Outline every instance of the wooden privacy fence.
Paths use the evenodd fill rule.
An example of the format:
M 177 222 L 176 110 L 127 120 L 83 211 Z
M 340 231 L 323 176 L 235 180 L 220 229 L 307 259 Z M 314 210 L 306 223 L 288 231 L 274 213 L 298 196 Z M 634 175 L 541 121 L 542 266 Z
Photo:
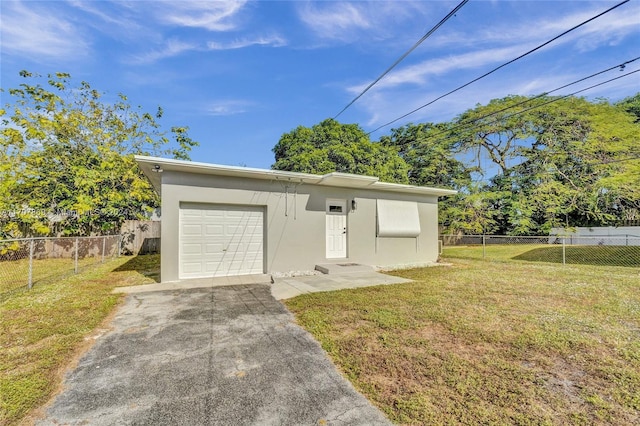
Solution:
M 123 225 L 121 229 L 122 241 L 121 246 L 121 250 L 123 254 L 151 254 L 160 253 L 160 241 L 161 221 L 149 221 L 127 220 Z

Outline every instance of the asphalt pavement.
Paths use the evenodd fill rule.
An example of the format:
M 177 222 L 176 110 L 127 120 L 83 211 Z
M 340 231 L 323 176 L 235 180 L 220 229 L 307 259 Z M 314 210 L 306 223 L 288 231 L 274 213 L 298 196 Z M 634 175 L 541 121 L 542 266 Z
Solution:
M 389 421 L 341 376 L 319 345 L 305 330 L 295 324 L 289 311 L 271 295 L 270 285 L 251 284 L 217 287 L 156 291 L 130 294 L 112 322 L 112 330 L 101 337 L 66 377 L 63 391 L 54 401 L 38 424 L 104 425 L 390 425 Z

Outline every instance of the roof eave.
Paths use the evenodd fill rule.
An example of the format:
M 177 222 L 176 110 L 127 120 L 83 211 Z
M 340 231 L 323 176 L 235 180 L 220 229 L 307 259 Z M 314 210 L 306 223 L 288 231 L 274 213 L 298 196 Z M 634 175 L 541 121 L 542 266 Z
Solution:
M 455 195 L 457 191 L 445 189 L 381 182 L 378 177 L 366 176 L 335 172 L 323 175 L 318 175 L 294 172 L 212 164 L 154 157 L 137 155 L 133 156 L 143 172 L 148 178 L 157 192 L 161 193 L 162 180 L 161 175 L 166 171 L 190 173 L 258 179 L 279 180 L 328 186 L 357 189 L 373 189 L 385 191 L 423 195 L 442 196 Z

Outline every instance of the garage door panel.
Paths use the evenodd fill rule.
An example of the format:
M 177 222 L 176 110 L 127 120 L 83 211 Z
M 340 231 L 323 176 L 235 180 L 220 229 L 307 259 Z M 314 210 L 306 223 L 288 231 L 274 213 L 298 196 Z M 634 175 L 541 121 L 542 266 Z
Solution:
M 224 267 L 224 262 L 218 261 L 207 261 L 205 264 L 204 271 L 207 275 L 212 277 L 219 276 L 224 276 L 228 275 L 227 270 L 228 268 Z
M 197 274 L 202 272 L 202 263 L 199 261 L 194 263 L 192 262 L 183 262 L 182 272 L 188 274 Z
M 208 254 L 221 253 L 223 252 L 225 248 L 225 244 L 221 243 L 218 243 L 208 242 L 204 244 L 203 243 L 204 249 L 204 253 Z
M 202 225 L 194 224 L 184 224 L 183 227 L 183 232 L 185 236 L 200 236 L 202 233 Z
M 249 233 L 253 234 L 257 231 L 261 230 L 261 226 L 253 225 L 246 223 L 241 224 L 233 225 L 226 225 L 224 230 L 226 235 L 233 236 L 241 236 Z
M 200 244 L 196 244 L 186 243 L 182 245 L 183 252 L 182 252 L 185 256 L 194 255 L 200 256 L 202 253 L 202 245 Z
M 245 211 L 240 210 L 236 210 L 234 211 L 226 211 L 226 217 L 231 218 L 241 218 L 247 215 L 247 212 Z M 253 212 L 248 212 L 251 213 Z
M 250 252 L 262 254 L 262 242 L 260 241 L 261 242 L 255 241 L 257 242 L 249 242 L 247 245 L 247 251 Z
M 263 273 L 263 240 L 264 236 L 263 217 L 263 210 L 259 207 L 226 206 L 218 205 L 195 205 L 191 204 L 180 209 L 180 270 L 179 274 L 180 278 L 188 278 Z
M 242 234 L 242 232 L 246 229 L 240 225 L 230 224 L 229 225 L 225 225 L 224 229 L 225 235 L 232 237 L 239 238 Z
M 182 209 L 181 212 L 183 218 L 198 218 L 202 217 L 203 213 L 201 210 L 195 209 Z

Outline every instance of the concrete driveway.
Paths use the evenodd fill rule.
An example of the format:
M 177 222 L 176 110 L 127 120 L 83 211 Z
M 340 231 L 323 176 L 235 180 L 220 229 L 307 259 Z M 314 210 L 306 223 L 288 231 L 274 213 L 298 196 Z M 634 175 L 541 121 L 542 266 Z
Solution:
M 67 376 L 63 391 L 48 409 L 45 417 L 39 424 L 86 424 L 103 425 L 126 424 L 218 425 L 389 425 L 389 421 L 340 375 L 315 340 L 305 331 L 293 323 L 293 317 L 271 294 L 269 284 L 244 285 L 149 292 L 129 295 L 112 323 L 112 327 L 80 361 L 76 369 Z

